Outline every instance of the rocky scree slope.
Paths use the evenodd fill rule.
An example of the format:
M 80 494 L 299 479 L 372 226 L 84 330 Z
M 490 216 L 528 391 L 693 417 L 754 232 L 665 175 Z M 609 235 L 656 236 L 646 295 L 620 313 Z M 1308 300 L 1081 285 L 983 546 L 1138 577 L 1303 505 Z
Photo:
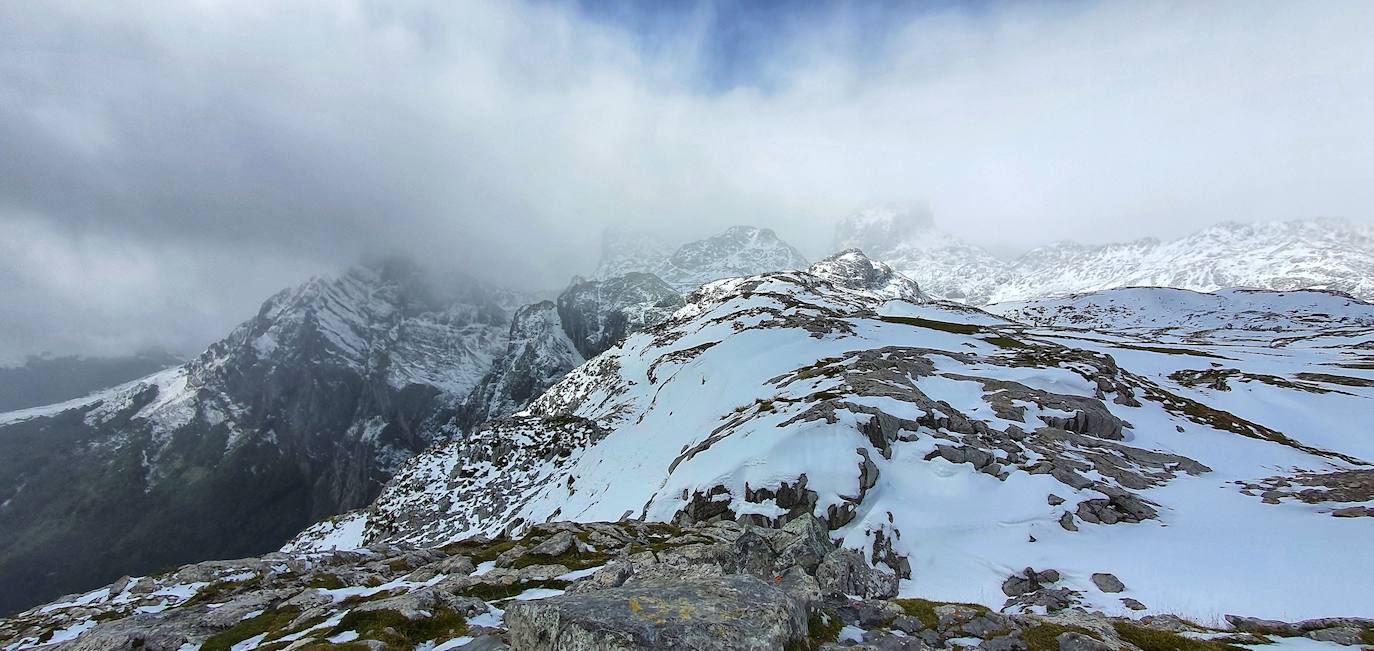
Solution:
M 471 281 L 455 284 L 451 296 L 436 293 L 409 262 L 391 260 L 281 292 L 264 303 L 258 315 L 184 365 L 68 403 L 0 414 L 0 613 L 132 572 L 145 572 L 192 560 L 239 556 L 274 549 L 310 522 L 368 504 L 404 459 L 427 447 L 506 342 L 508 297 Z
M 1062 242 L 1034 249 L 1011 261 L 1003 261 L 980 248 L 937 230 L 927 212 L 889 207 L 874 207 L 853 214 L 837 227 L 835 248 L 857 247 L 917 281 L 931 295 L 976 305 L 1052 297 L 1129 286 L 1158 286 L 1204 291 L 1243 287 L 1287 291 L 1312 288 L 1334 290 L 1365 299 L 1374 298 L 1374 230 L 1333 218 L 1245 224 L 1226 221 L 1173 241 L 1150 239 L 1101 246 Z
M 1374 444 L 1361 424 L 1374 405 L 1369 333 L 1332 328 L 1316 313 L 1302 317 L 1304 332 L 1201 330 L 1164 338 L 1021 324 L 958 304 L 913 302 L 839 276 L 784 272 L 712 282 L 688 296 L 686 307 L 576 369 L 518 415 L 486 423 L 470 436 L 434 447 L 405 464 L 370 507 L 311 527 L 285 549 L 294 552 L 384 544 L 443 545 L 472 535 L 520 535 L 542 522 L 643 520 L 684 526 L 726 520 L 774 528 L 814 515 L 843 547 L 859 551 L 866 562 L 900 578 L 903 593 L 1018 611 L 1083 605 L 1111 614 L 1244 612 L 1268 618 L 1374 614 L 1361 596 L 1374 559 L 1356 553 L 1370 523 L 1357 512 L 1374 499 L 1367 489 Z M 1004 582 L 1026 567 L 1056 568 L 1056 581 L 1023 576 L 1011 603 L 1004 603 Z M 1093 574 L 1112 573 L 1131 588 L 1120 595 L 1097 589 Z M 1162 302 L 1160 315 L 1185 325 L 1195 318 Z
M 125 577 L 108 586 L 0 620 L 0 647 L 8 651 L 37 648 L 77 651 L 141 650 L 434 649 L 545 651 L 580 649 L 821 650 L 910 650 L 975 648 L 993 651 L 1233 651 L 1270 648 L 1342 649 L 1371 644 L 1374 619 L 1346 617 L 1285 622 L 1230 615 L 1210 628 L 1169 614 L 1133 619 L 1066 607 L 1019 608 L 1028 601 L 1055 602 L 1067 577 L 1054 568 L 1015 570 L 1002 584 L 1006 613 L 982 605 L 897 596 L 901 585 L 895 574 L 869 566 L 860 552 L 837 545 L 824 521 L 803 515 L 776 529 L 723 520 L 684 527 L 635 521 L 592 523 L 553 522 L 534 526 L 518 538 L 469 538 L 435 548 L 380 543 L 363 549 L 268 554 L 257 558 L 199 563 L 154 576 Z M 1111 573 L 1093 573 L 1092 590 L 1105 595 L 1130 594 L 1128 586 Z

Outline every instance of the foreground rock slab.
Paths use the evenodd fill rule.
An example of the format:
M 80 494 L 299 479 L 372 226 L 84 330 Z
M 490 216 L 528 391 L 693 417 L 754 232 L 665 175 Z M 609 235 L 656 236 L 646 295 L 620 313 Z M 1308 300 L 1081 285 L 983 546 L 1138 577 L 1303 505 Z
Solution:
M 505 614 L 512 647 L 524 651 L 547 651 L 581 649 L 617 650 L 683 648 L 703 650 L 722 649 L 779 649 L 803 642 L 807 636 L 806 612 L 782 591 L 746 574 L 637 585 L 584 594 L 571 594 L 511 605 Z

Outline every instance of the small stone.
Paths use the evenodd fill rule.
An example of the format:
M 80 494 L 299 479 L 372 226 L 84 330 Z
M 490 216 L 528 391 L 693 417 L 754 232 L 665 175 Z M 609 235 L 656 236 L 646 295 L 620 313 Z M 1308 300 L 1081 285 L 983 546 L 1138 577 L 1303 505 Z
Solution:
M 1361 645 L 1363 641 L 1361 628 L 1352 627 L 1337 627 L 1315 630 L 1307 633 L 1305 637 L 1322 642 L 1329 642 L 1349 646 Z
M 1027 651 L 1029 647 L 1019 636 L 1014 635 L 1006 635 L 981 642 L 980 647 L 985 651 Z
M 1331 512 L 1334 517 L 1348 518 L 1359 517 L 1374 517 L 1374 508 L 1358 506 L 1336 509 Z
M 1062 528 L 1068 531 L 1075 532 L 1079 530 L 1078 526 L 1076 525 L 1074 515 L 1069 512 L 1064 512 L 1060 519 L 1059 523 Z
M 1101 641 L 1090 636 L 1075 632 L 1066 632 L 1057 637 L 1059 651 L 1112 651 L 1112 647 Z
M 1143 603 L 1133 598 L 1122 598 L 1121 601 L 1126 608 L 1137 611 L 1144 610 L 1147 608 Z
M 575 546 L 576 542 L 571 532 L 565 531 L 557 533 L 540 543 L 529 549 L 528 553 L 531 555 L 550 556 L 551 557 L 560 556 L 572 550 Z
M 1057 506 L 1065 502 L 1064 498 L 1062 498 L 1054 494 L 1049 494 L 1047 498 L 1048 504 L 1051 506 Z
M 1108 573 L 1095 573 L 1091 575 L 1091 580 L 1103 593 L 1118 593 L 1126 590 L 1124 585 L 1115 575 Z

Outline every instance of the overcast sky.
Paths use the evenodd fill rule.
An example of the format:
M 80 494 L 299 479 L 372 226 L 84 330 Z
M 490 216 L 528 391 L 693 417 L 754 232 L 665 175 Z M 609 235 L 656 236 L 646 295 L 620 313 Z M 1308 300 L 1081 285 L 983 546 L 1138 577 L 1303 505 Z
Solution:
M 680 241 L 742 222 L 772 227 L 813 257 L 825 254 L 835 220 L 869 201 L 920 201 L 929 205 L 942 229 L 1005 251 L 1066 238 L 1092 242 L 1182 234 L 1214 221 L 1336 216 L 1369 223 L 1374 203 L 1374 13 L 1372 2 L 774 3 L 258 0 L 155 2 L 0 1 L 0 360 L 38 351 L 114 355 L 152 344 L 192 352 L 251 315 L 269 293 L 372 252 L 412 251 L 422 260 L 517 284 L 556 287 L 594 266 L 599 232 L 609 222 L 638 222 Z

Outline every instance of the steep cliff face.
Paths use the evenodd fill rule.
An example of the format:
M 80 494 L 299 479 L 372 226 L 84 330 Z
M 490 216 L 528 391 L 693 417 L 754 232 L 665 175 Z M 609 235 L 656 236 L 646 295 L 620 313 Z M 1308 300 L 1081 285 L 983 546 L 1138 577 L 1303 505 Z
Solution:
M 0 584 L 0 611 L 133 572 L 148 571 L 191 560 L 239 556 L 271 549 L 310 522 L 369 502 L 402 461 L 428 446 L 505 344 L 508 325 L 502 296 L 471 281 L 439 295 L 410 264 L 393 260 L 330 279 L 316 279 L 270 298 L 255 317 L 187 364 L 65 404 L 0 414 Z
M 488 420 L 512 414 L 522 409 L 577 366 L 616 345 L 628 335 L 664 320 L 684 303 L 678 292 L 651 274 L 632 272 L 624 275 L 597 281 L 576 280 L 557 297 L 556 303 L 547 301 L 521 308 L 513 319 L 506 353 L 497 360 L 468 398 L 459 420 L 459 429 L 465 430 Z

